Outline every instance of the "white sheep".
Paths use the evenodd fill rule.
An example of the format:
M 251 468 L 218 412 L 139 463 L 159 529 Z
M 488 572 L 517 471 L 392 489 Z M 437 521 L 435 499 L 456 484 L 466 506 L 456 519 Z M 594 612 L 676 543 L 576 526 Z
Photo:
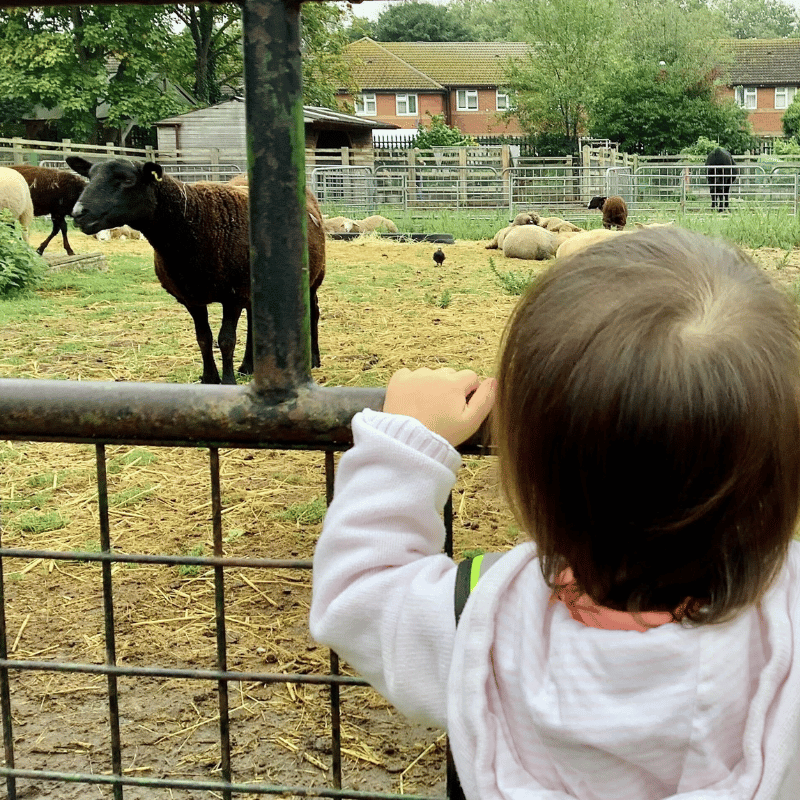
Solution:
M 518 225 L 511 228 L 505 236 L 502 245 L 503 252 L 506 257 L 533 260 L 545 260 L 553 257 L 560 243 L 559 237 L 555 234 L 536 225 Z
M 585 230 L 568 221 L 558 217 L 541 217 L 536 224 L 546 229 L 555 233 L 570 232 L 579 232 Z
M 141 233 L 126 225 L 100 231 L 93 237 L 100 241 L 121 240 L 129 239 L 133 240 L 142 238 Z
M 29 242 L 29 234 L 30 226 L 34 216 L 33 204 L 28 183 L 20 173 L 8 167 L 0 167 L 0 209 L 8 209 L 16 221 L 18 220 L 23 230 L 23 235 L 25 242 Z
M 357 225 L 361 232 L 384 231 L 384 232 L 397 233 L 398 229 L 397 225 L 391 220 L 381 215 L 372 215 L 356 222 Z
M 352 219 L 340 216 L 328 218 L 323 217 L 323 226 L 326 234 L 345 233 L 360 233 L 361 229 L 359 223 Z
M 556 255 L 557 258 L 564 258 L 596 243 L 615 236 L 624 235 L 623 231 L 604 229 L 606 228 L 602 228 L 576 233 L 566 240 L 561 243 L 557 250 Z
M 529 213 L 523 212 L 516 215 L 513 221 L 507 226 L 497 232 L 485 249 L 502 249 L 504 240 L 507 234 L 516 227 L 536 225 L 540 217 L 534 213 Z

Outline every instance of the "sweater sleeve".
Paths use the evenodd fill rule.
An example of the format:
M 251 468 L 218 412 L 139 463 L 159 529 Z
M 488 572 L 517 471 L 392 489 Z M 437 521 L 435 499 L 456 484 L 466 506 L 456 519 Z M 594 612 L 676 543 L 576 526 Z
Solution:
M 455 631 L 453 604 L 455 563 L 442 553 L 445 531 L 441 514 L 461 462 L 459 454 L 446 441 L 412 418 L 366 410 L 352 418 L 354 445 L 340 460 L 335 482 L 335 490 L 314 555 L 313 592 L 310 619 L 311 635 L 319 642 L 329 646 L 345 659 L 378 691 L 410 719 L 446 727 L 446 690 Z

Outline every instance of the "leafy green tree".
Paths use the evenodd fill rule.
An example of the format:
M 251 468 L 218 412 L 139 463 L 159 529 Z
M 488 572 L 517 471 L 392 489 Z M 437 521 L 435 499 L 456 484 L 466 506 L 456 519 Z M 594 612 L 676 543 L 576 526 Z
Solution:
M 518 3 L 524 40 L 530 44 L 530 56 L 508 66 L 506 84 L 516 97 L 516 108 L 512 113 L 529 133 L 557 133 L 573 141 L 585 129 L 588 104 L 594 93 L 594 86 L 615 60 L 614 44 L 616 40 L 615 33 L 619 28 L 618 7 L 615 0 L 522 0 Z
M 349 40 L 345 26 L 346 14 L 341 8 L 332 3 L 312 3 L 303 3 L 302 10 L 303 96 L 306 104 L 325 107 L 336 110 L 340 105 L 335 93 L 339 88 L 348 87 L 351 95 L 357 93 L 358 89 L 354 86 L 344 52 Z
M 753 141 L 747 120 L 747 112 L 730 101 L 717 101 L 715 81 L 708 79 L 687 84 L 685 76 L 679 71 L 674 73 L 652 64 L 632 65 L 612 78 L 607 77 L 603 86 L 599 87 L 591 106 L 590 132 L 594 136 L 614 140 L 625 151 L 647 154 L 676 153 L 697 140 L 702 135 L 716 139 L 721 145 L 734 152 L 740 152 L 752 146 Z
M 521 23 L 520 3 L 516 0 L 451 0 L 448 9 L 464 22 L 463 23 L 470 33 L 470 41 L 520 41 L 524 39 Z
M 795 8 L 783 0 L 719 0 L 711 6 L 721 14 L 729 35 L 738 39 L 761 38 L 781 38 L 792 36 L 796 31 L 799 20 Z
M 98 111 L 102 105 L 108 108 L 106 127 L 123 132 L 133 117 L 144 126 L 179 110 L 176 100 L 164 91 L 155 78 L 165 69 L 172 34 L 167 11 L 157 6 L 75 6 L 0 10 L 0 97 L 24 100 L 49 109 L 62 108 L 61 127 L 73 138 L 84 142 L 104 141 L 107 135 L 98 119 Z
M 414 1 L 390 6 L 379 15 L 375 28 L 375 35 L 378 41 L 392 42 L 401 41 L 440 42 L 470 41 L 470 32 L 459 17 L 447 7 L 421 2 Z
M 349 43 L 365 37 L 376 39 L 376 23 L 363 17 L 352 16 L 349 24 L 345 29 Z
M 444 122 L 444 114 L 431 115 L 429 124 L 420 123 L 419 132 L 414 141 L 414 147 L 420 149 L 427 149 L 438 146 L 474 146 L 478 143 L 474 138 L 463 133 L 455 127 L 449 126 Z
M 215 5 L 211 3 L 199 5 L 179 5 L 170 7 L 175 21 L 183 27 L 173 43 L 172 60 L 173 76 L 179 84 L 191 90 L 195 98 L 203 105 L 212 105 L 232 96 L 240 90 L 243 80 L 241 7 L 235 3 Z
M 800 95 L 796 95 L 792 102 L 783 114 L 782 123 L 784 134 L 788 137 L 795 137 L 800 138 Z

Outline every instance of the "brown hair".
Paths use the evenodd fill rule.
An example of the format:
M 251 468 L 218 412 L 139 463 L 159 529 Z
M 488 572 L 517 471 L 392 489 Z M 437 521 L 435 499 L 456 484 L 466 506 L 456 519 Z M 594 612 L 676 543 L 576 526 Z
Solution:
M 693 623 L 722 622 L 762 597 L 784 562 L 797 520 L 800 501 L 800 339 L 796 306 L 737 247 L 677 228 L 661 228 L 620 235 L 556 263 L 523 296 L 506 328 L 501 353 L 493 438 L 498 447 L 503 487 L 517 518 L 537 545 L 543 575 L 552 588 L 561 570 L 570 566 L 580 589 L 601 605 L 628 611 L 669 611 Z

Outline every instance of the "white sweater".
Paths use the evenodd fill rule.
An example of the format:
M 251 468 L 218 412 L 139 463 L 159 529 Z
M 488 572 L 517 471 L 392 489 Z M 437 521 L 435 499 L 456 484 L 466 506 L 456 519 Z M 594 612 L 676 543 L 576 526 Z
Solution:
M 466 798 L 475 800 L 800 800 L 800 655 L 794 651 L 800 640 L 800 544 L 792 544 L 788 562 L 763 602 L 726 624 L 689 628 L 670 623 L 645 632 L 596 629 L 573 620 L 564 604 L 552 602 L 531 543 L 511 550 L 485 574 L 468 601 L 456 632 L 453 608 L 455 563 L 441 552 L 445 535 L 441 513 L 462 459 L 448 443 L 411 418 L 365 410 L 353 418 L 354 447 L 341 457 L 334 495 L 315 554 L 310 628 L 314 639 L 333 648 L 406 716 L 447 729 Z

